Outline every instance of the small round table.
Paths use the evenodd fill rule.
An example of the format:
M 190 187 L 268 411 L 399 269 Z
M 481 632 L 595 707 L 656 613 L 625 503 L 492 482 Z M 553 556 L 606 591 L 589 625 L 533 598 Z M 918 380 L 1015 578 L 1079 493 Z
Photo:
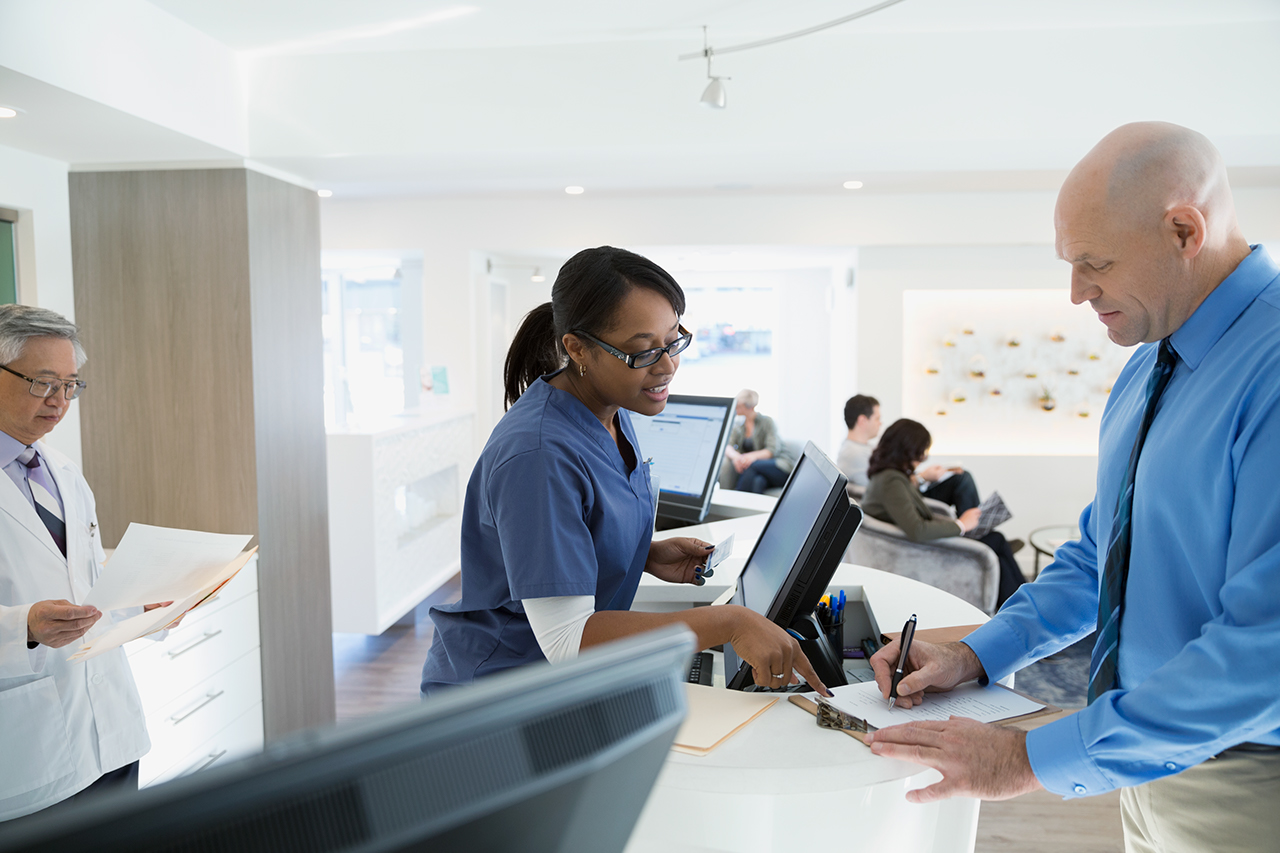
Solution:
M 1027 539 L 1035 552 L 1034 576 L 1038 577 L 1040 570 L 1040 559 L 1042 555 L 1052 560 L 1057 548 L 1069 541 L 1078 540 L 1081 534 L 1077 525 L 1056 525 L 1038 528 L 1032 531 Z

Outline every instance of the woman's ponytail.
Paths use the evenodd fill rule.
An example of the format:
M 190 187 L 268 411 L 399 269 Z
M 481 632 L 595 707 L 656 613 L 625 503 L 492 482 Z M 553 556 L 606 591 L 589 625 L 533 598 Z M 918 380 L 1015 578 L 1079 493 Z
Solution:
M 531 384 L 541 376 L 552 373 L 563 367 L 565 358 L 555 332 L 552 302 L 547 302 L 535 308 L 525 316 L 509 348 L 504 367 L 505 406 L 509 409 Z

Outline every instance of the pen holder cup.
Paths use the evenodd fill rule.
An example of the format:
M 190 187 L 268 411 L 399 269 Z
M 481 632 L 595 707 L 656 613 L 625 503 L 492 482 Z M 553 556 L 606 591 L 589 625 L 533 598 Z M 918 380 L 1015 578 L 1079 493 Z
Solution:
M 800 635 L 799 644 L 818 676 L 827 687 L 844 685 L 848 683 L 844 672 L 842 654 L 834 652 L 827 634 L 819 624 L 815 616 L 811 614 L 792 623 L 791 629 Z
M 833 654 L 839 659 L 843 659 L 844 639 L 844 625 L 843 620 L 839 622 L 830 624 L 825 628 L 825 636 L 833 651 Z

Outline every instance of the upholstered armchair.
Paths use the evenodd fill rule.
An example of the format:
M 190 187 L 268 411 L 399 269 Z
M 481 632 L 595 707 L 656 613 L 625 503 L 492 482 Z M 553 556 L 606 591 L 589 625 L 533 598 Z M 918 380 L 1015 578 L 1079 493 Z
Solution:
M 989 615 L 994 613 L 999 581 L 999 564 L 994 552 L 981 542 L 959 536 L 917 543 L 908 539 L 899 527 L 867 516 L 845 552 L 844 561 L 906 576 L 946 591 L 980 608 Z M 955 517 L 953 509 L 946 504 L 926 499 L 935 516 Z M 851 484 L 848 489 L 851 498 L 860 503 L 865 489 Z

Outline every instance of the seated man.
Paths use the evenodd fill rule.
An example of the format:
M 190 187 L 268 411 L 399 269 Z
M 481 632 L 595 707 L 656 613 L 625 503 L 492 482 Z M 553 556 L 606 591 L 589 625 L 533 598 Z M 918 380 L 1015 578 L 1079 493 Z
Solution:
M 751 389 L 743 389 L 736 397 L 736 414 L 740 419 L 731 432 L 719 481 L 723 488 L 760 493 L 771 487 L 780 487 L 784 485 L 794 464 L 782 443 L 772 418 L 756 413 L 759 394 Z
M 836 465 L 852 484 L 866 488 L 868 484 L 868 465 L 873 448 L 871 442 L 878 434 L 881 427 L 880 405 L 877 399 L 866 395 L 859 394 L 850 398 L 845 404 L 844 419 L 849 432 L 838 450 Z
M 868 467 L 873 449 L 871 442 L 878 434 L 881 426 L 880 404 L 874 397 L 858 394 L 846 401 L 844 413 L 848 434 L 838 450 L 836 465 L 852 484 L 865 488 L 869 485 Z M 959 466 L 949 467 L 933 465 L 911 473 L 911 479 L 925 497 L 939 501 L 955 508 L 957 516 L 981 505 L 978 489 L 972 475 Z

